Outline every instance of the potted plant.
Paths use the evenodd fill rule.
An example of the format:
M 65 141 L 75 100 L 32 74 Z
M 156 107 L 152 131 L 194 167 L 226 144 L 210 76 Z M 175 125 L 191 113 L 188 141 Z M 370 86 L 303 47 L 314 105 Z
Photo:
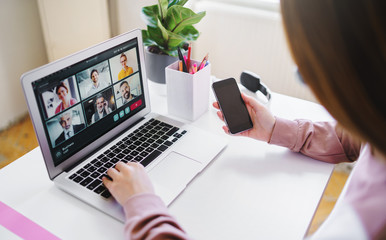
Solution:
M 187 49 L 188 42 L 194 41 L 198 38 L 199 32 L 192 25 L 197 23 L 205 16 L 205 12 L 194 13 L 191 9 L 184 7 L 185 3 L 189 0 L 158 0 L 158 4 L 147 6 L 142 8 L 142 17 L 147 26 L 147 30 L 142 30 L 143 41 L 145 46 L 145 59 L 147 70 L 147 77 L 154 82 L 165 83 L 165 67 L 178 60 L 178 55 L 177 48 Z

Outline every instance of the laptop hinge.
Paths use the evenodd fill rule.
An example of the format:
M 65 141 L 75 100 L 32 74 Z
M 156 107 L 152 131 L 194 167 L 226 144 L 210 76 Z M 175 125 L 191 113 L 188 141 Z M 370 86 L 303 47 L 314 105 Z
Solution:
M 94 154 L 116 139 L 116 138 L 120 137 L 123 133 L 135 126 L 137 124 L 145 119 L 146 118 L 142 117 L 140 118 L 132 124 L 130 125 L 125 129 L 120 132 L 121 133 L 116 134 L 116 136 L 111 138 L 110 140 L 106 141 L 106 144 L 102 144 L 100 147 L 93 151 L 89 154 L 79 161 L 75 163 L 68 167 L 69 168 L 64 169 L 64 172 L 69 172 L 74 168 Z

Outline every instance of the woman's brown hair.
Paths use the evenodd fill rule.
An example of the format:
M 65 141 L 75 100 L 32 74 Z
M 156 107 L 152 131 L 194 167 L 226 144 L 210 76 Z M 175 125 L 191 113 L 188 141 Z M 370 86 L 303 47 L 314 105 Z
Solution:
M 304 80 L 310 87 L 318 99 L 341 125 L 355 135 L 368 142 L 386 156 L 386 16 L 385 12 L 386 6 L 386 1 L 360 0 L 281 0 L 282 16 L 287 38 L 293 57 Z
M 66 89 L 67 94 L 68 93 L 68 89 L 65 83 L 63 82 L 59 82 L 59 83 L 56 87 L 55 92 L 57 95 L 59 91 L 59 87 L 60 89 L 61 87 Z

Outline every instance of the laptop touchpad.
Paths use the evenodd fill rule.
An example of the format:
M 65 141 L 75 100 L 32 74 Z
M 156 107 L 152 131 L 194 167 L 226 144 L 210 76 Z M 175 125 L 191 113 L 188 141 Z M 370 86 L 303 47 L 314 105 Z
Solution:
M 199 173 L 201 168 L 202 168 L 201 163 L 175 152 L 171 152 L 157 165 L 149 172 L 149 176 L 155 188 L 156 193 L 161 197 L 166 204 L 169 204 L 186 186 L 197 173 Z

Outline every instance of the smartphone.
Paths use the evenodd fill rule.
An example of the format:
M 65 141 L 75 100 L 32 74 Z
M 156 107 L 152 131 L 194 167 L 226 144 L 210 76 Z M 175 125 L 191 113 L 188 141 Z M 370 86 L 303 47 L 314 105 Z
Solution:
M 225 122 L 229 129 L 230 133 L 234 134 L 242 132 L 252 128 L 253 124 L 250 117 L 246 106 L 241 96 L 241 94 L 237 84 L 234 78 L 229 78 L 224 80 L 218 81 L 212 84 L 212 87 L 218 103 L 223 114 Z

